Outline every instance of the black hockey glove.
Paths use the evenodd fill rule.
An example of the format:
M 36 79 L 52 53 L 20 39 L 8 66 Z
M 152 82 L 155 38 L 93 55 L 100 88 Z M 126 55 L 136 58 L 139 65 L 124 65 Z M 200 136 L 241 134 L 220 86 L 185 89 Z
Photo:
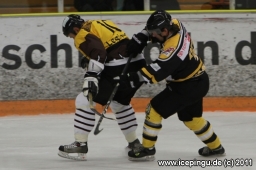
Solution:
M 131 40 L 130 39 L 127 45 L 127 55 L 130 56 L 131 54 L 137 54 L 141 53 L 144 48 L 147 44 L 148 38 L 148 36 L 141 32 L 137 34 L 134 34 Z M 136 56 L 138 55 L 134 55 Z
M 91 72 L 87 72 L 84 77 L 83 91 L 83 95 L 88 98 L 88 94 L 89 92 L 91 93 L 93 98 L 95 98 L 98 92 L 98 78 L 99 78 L 97 74 L 98 73 Z
M 114 80 L 118 82 L 121 85 L 119 86 L 128 87 L 135 88 L 137 86 L 141 83 L 139 76 L 136 72 L 131 72 L 125 75 L 121 75 L 117 77 L 114 78 Z
M 84 69 L 88 67 L 89 61 L 86 57 L 82 57 L 81 61 L 80 62 L 81 67 Z

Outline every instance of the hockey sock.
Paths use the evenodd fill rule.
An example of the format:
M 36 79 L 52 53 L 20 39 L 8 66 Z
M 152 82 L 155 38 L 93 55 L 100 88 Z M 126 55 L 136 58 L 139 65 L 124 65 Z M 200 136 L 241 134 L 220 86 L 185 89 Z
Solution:
M 123 105 L 115 101 L 112 101 L 110 105 L 112 112 L 115 113 L 115 114 L 117 121 L 118 124 L 126 139 L 128 143 L 132 142 L 137 139 L 136 134 L 136 132 L 135 134 L 138 125 L 136 119 L 134 110 L 131 105 Z
M 200 117 L 198 118 L 193 118 L 193 120 L 191 121 L 184 121 L 184 124 L 197 135 L 198 138 L 203 142 L 211 149 L 215 149 L 221 145 L 220 141 L 218 137 L 214 132 L 211 126 L 210 122 L 206 121 L 204 118 Z
M 125 137 L 128 143 L 130 143 L 136 140 L 137 139 L 136 132 L 135 130 L 125 135 Z
M 74 118 L 74 136 L 76 141 L 79 142 L 85 142 L 88 140 L 88 136 L 89 134 L 92 130 L 94 126 L 95 122 L 95 113 L 90 109 L 87 98 L 83 96 L 83 93 L 81 93 L 77 96 L 76 100 L 75 105 L 76 103 L 76 112 Z
M 91 111 L 80 109 L 76 109 L 76 112 L 74 120 L 74 132 L 75 140 L 78 142 L 86 142 L 88 138 L 89 133 L 91 132 L 94 126 L 95 122 L 95 114 L 90 110 Z
M 154 147 L 155 144 L 157 140 L 157 136 L 162 127 L 161 120 L 162 122 L 162 117 L 152 108 L 150 104 L 149 104 L 147 109 L 146 112 L 146 116 L 143 128 L 143 138 L 142 143 L 145 148 L 149 148 Z

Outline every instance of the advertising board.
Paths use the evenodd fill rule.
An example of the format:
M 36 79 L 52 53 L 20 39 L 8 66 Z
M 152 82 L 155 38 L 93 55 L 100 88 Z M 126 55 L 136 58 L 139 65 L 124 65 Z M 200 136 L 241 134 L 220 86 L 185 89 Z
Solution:
M 24 100 L 47 99 L 74 99 L 82 88 L 84 71 L 79 65 L 80 56 L 73 44 L 73 40 L 64 36 L 62 32 L 62 21 L 66 15 L 38 16 L 29 16 L 1 17 L 0 42 L 0 71 L 1 91 L 0 100 Z M 199 57 L 203 58 L 211 81 L 209 92 L 207 96 L 256 96 L 256 77 L 255 73 L 256 55 L 256 13 L 198 13 L 192 14 L 175 13 L 171 16 L 182 21 L 186 28 L 190 33 Z M 149 14 L 133 14 L 125 15 L 105 14 L 91 15 L 81 14 L 82 18 L 86 19 L 109 19 L 113 21 L 122 29 L 126 32 L 129 37 L 143 29 L 149 16 Z M 136 97 L 151 97 L 163 89 L 165 85 L 163 81 L 155 85 L 145 85 L 136 93 Z M 148 62 L 156 57 L 159 51 L 158 45 L 149 43 L 143 52 Z

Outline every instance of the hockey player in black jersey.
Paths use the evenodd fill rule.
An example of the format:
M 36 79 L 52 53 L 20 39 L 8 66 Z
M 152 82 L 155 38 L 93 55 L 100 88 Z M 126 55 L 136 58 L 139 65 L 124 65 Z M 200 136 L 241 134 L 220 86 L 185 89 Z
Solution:
M 142 145 L 139 145 L 134 149 L 128 153 L 129 159 L 134 161 L 139 160 L 154 160 L 154 156 L 156 151 L 155 146 L 158 134 L 162 127 L 162 118 L 166 119 L 177 112 L 179 120 L 184 122 L 185 126 L 192 130 L 195 134 L 206 146 L 198 150 L 198 153 L 203 156 L 217 155 L 226 153 L 221 144 L 219 137 L 215 134 L 209 121 L 205 120 L 202 116 L 203 98 L 207 93 L 209 89 L 209 79 L 203 62 L 200 57 L 197 56 L 194 49 L 193 43 L 189 34 L 182 23 L 177 19 L 173 19 L 168 13 L 163 10 L 157 10 L 151 15 L 147 21 L 147 25 L 143 31 L 133 36 L 133 45 L 130 45 L 129 51 L 137 50 L 140 51 L 143 46 L 149 40 L 160 43 L 162 47 L 161 51 L 157 59 L 149 65 L 136 72 L 132 72 L 119 78 L 121 83 L 128 81 L 135 85 L 141 82 L 150 83 L 156 83 L 165 79 L 166 81 L 166 88 L 151 100 L 146 110 L 146 115 L 143 130 L 143 136 Z

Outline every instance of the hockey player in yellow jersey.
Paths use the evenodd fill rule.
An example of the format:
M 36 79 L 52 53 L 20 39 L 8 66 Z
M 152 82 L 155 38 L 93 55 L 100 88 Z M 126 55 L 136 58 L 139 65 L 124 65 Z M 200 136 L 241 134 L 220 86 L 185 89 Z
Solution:
M 165 79 L 166 81 L 166 88 L 151 100 L 146 110 L 146 115 L 143 130 L 143 136 L 142 145 L 139 145 L 128 153 L 129 159 L 133 161 L 142 160 L 154 160 L 154 156 L 156 151 L 155 146 L 158 134 L 162 127 L 161 123 L 163 118 L 166 119 L 176 113 L 177 113 L 180 121 L 183 121 L 184 125 L 194 132 L 197 137 L 207 146 L 199 149 L 198 153 L 203 156 L 217 155 L 226 153 L 221 144 L 219 137 L 215 134 L 209 121 L 205 120 L 202 116 L 203 98 L 207 93 L 209 89 L 209 79 L 204 66 L 203 62 L 200 57 L 196 55 L 194 48 L 193 43 L 189 34 L 182 23 L 177 19 L 172 19 L 170 14 L 169 14 L 163 10 L 157 10 L 148 18 L 146 28 L 140 33 L 136 34 L 133 36 L 142 41 L 147 41 L 147 38 L 154 42 L 159 42 L 162 47 L 161 51 L 157 59 L 137 72 L 131 72 L 126 75 L 119 77 L 121 83 L 127 81 L 131 81 L 133 85 L 140 84 L 141 82 L 148 83 L 156 83 Z M 136 42 L 134 40 L 134 47 L 136 46 Z M 138 34 L 141 36 L 138 38 Z
M 59 148 L 59 156 L 70 159 L 81 160 L 86 160 L 86 155 L 88 151 L 88 136 L 95 124 L 95 113 L 90 108 L 88 100 L 88 93 L 92 94 L 94 102 L 101 104 L 102 106 L 106 105 L 111 94 L 117 82 L 113 78 L 120 75 L 127 62 L 129 57 L 126 53 L 127 45 L 130 41 L 125 32 L 118 28 L 116 24 L 109 20 L 91 20 L 85 21 L 78 15 L 71 14 L 64 19 L 62 26 L 64 35 L 74 39 L 75 46 L 85 57 L 82 64 L 86 69 L 82 91 L 76 98 L 76 111 L 74 119 L 74 132 L 75 142 L 69 145 L 61 145 Z M 132 148 L 135 143 L 140 143 L 136 135 L 137 123 L 134 110 L 130 104 L 131 99 L 137 90 L 143 83 L 139 83 L 135 88 L 125 85 L 120 85 L 110 105 L 111 110 L 115 115 L 119 126 L 124 135 L 129 147 Z M 130 72 L 135 72 L 142 68 L 146 63 L 144 57 L 140 54 L 133 56 L 133 57 L 127 71 Z M 75 155 L 69 153 L 75 153 Z

